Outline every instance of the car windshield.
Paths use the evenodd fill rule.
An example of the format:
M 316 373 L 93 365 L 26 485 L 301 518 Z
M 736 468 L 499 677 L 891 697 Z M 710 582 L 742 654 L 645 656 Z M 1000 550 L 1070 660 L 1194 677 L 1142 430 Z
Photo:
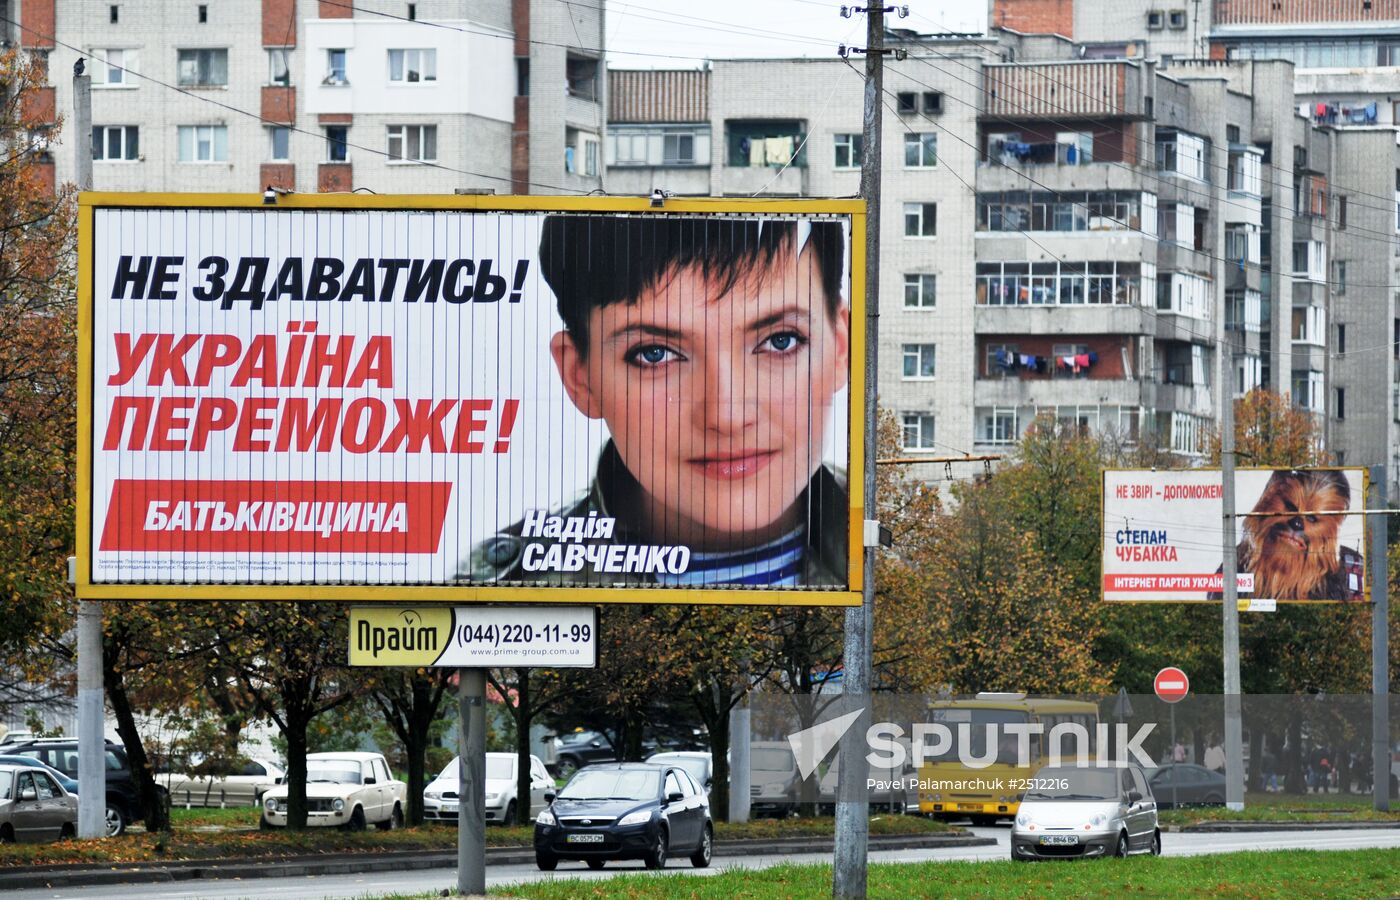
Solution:
M 515 760 L 512 756 L 499 756 L 487 755 L 485 777 L 491 780 L 510 780 L 514 778 Z
M 559 795 L 559 799 L 582 800 L 595 799 L 640 800 L 658 799 L 660 773 L 655 771 L 632 769 L 590 770 L 581 771 L 566 785 Z
M 307 760 L 307 782 L 325 782 L 349 784 L 360 784 L 362 780 L 360 763 L 354 760 L 332 759 Z
M 795 768 L 795 759 L 791 751 L 784 749 L 752 749 L 750 758 L 751 768 L 755 770 L 775 772 L 789 772 Z
M 458 780 L 460 762 L 459 758 L 454 757 L 452 761 L 442 769 L 437 778 L 442 778 L 452 780 Z
M 1069 800 L 1102 801 L 1118 799 L 1118 787 L 1121 776 L 1117 768 L 1098 769 L 1071 767 L 1047 767 L 1042 769 L 1031 779 L 1032 787 L 1025 795 L 1024 800 L 1046 800 L 1050 801 Z
M 6 771 L 0 771 L 0 799 L 8 799 L 10 790 L 11 780 L 11 774 Z

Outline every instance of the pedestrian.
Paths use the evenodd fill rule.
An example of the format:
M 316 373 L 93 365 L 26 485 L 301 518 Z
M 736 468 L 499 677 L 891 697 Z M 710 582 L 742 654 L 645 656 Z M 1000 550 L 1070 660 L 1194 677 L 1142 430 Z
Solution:
M 1180 764 L 1186 762 L 1186 749 L 1183 743 L 1178 740 L 1172 748 L 1172 761 L 1176 764 Z

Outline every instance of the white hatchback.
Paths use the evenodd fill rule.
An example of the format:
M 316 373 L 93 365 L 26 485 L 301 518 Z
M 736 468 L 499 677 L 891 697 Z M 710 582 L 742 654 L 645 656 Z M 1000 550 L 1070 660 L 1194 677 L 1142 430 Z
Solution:
M 1131 764 L 1100 766 L 1045 766 L 1034 775 L 1020 804 L 1011 833 L 1011 859 L 1018 860 L 1161 854 L 1161 837 L 1155 801 L 1141 767 Z

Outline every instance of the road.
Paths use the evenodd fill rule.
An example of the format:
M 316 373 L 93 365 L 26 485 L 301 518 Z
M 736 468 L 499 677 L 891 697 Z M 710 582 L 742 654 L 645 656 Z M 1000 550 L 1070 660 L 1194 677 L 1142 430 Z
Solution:
M 354 900 L 389 894 L 435 893 L 456 884 L 453 869 L 241 881 L 202 880 L 181 883 L 24 890 L 7 894 L 6 900 L 233 900 Z M 1163 836 L 1164 856 L 1187 856 L 1248 850 L 1301 849 L 1329 850 L 1400 847 L 1400 829 L 1351 831 L 1167 834 Z M 997 839 L 997 847 L 883 851 L 871 853 L 871 862 L 890 863 L 930 861 L 1008 859 L 1009 828 L 1003 826 L 971 828 L 978 835 Z M 541 873 L 532 865 L 513 865 L 487 868 L 488 886 L 556 878 L 605 879 L 619 872 L 645 872 L 640 861 L 613 864 L 597 873 L 579 863 L 562 863 L 556 873 Z M 706 875 L 734 868 L 759 869 L 785 863 L 830 863 L 830 854 L 716 857 Z M 697 871 L 674 860 L 666 871 L 672 873 Z

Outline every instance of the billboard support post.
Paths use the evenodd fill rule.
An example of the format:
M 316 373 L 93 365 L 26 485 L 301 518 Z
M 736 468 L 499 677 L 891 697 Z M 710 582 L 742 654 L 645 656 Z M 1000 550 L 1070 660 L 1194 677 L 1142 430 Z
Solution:
M 1231 810 L 1244 810 L 1244 783 L 1241 708 L 1241 687 L 1239 641 L 1239 627 L 1235 492 L 1235 446 L 1233 398 L 1229 389 L 1228 371 L 1225 354 L 1221 354 L 1221 375 L 1217 382 L 1221 385 L 1222 433 L 1221 467 L 1222 471 L 1222 555 L 1223 686 L 1225 715 L 1225 743 L 1226 805 Z
M 1372 697 L 1373 797 L 1375 810 L 1384 812 L 1390 810 L 1390 759 L 1389 685 L 1388 670 L 1389 648 L 1388 616 L 1389 598 L 1387 547 L 1388 518 L 1383 514 L 1371 517 L 1370 541 L 1371 566 L 1373 693 Z M 1385 466 L 1371 467 L 1370 482 L 1372 493 L 1369 504 L 1372 509 L 1384 509 L 1388 502 Z
M 486 894 L 484 849 L 485 831 L 484 792 L 485 760 L 485 721 L 484 698 L 485 670 L 480 668 L 463 668 L 458 670 L 459 723 L 458 727 L 459 775 L 457 862 L 457 890 L 460 895 L 480 896 Z
M 885 7 L 882 3 L 866 6 L 867 38 L 863 108 L 863 152 L 860 189 L 866 205 L 865 288 L 865 337 L 863 406 L 858 412 L 864 419 L 863 535 L 871 530 L 870 521 L 876 518 L 877 398 L 882 126 Z M 856 740 L 841 744 L 836 808 L 832 895 L 839 898 L 864 898 L 867 891 L 869 797 L 865 787 L 869 763 Z M 873 659 L 872 639 L 877 541 L 863 540 L 862 605 L 845 610 L 842 687 L 848 707 L 869 694 Z M 872 717 L 868 705 L 856 720 L 855 734 L 864 734 Z

